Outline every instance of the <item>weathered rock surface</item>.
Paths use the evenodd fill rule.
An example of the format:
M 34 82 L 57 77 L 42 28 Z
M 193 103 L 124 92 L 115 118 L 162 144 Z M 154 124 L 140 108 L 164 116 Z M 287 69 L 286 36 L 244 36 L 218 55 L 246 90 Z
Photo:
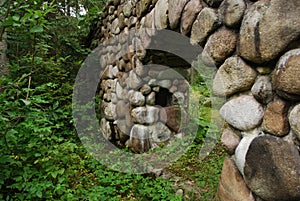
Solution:
M 266 104 L 272 101 L 273 99 L 273 92 L 271 78 L 268 76 L 261 76 L 259 77 L 258 77 L 251 89 L 251 91 L 254 97 L 260 102 L 264 104 Z
M 192 44 L 196 44 L 199 43 L 200 45 L 204 45 L 204 44 L 210 33 L 211 33 L 219 27 L 220 25 L 221 24 L 217 13 L 215 9 L 209 8 L 205 7 L 207 8 L 203 8 L 197 17 L 195 21 L 192 26 L 191 37 L 191 42 Z M 202 22 L 206 21 L 205 22 L 205 23 Z
M 155 92 L 151 92 L 146 98 L 146 103 L 147 105 L 151 105 L 151 106 L 155 105 L 156 97 L 156 96 Z
M 278 95 L 282 96 L 284 98 L 292 100 L 300 100 L 300 49 L 295 49 L 288 52 L 281 57 L 276 67 L 275 72 L 273 75 L 273 85 Z
M 139 153 L 143 153 L 149 150 L 150 148 L 150 142 L 149 137 L 150 139 L 149 129 L 147 126 L 141 125 L 134 125 L 130 133 L 130 146 L 135 152 Z
M 148 95 L 151 91 L 151 87 L 148 85 L 144 85 L 140 88 L 140 92 L 144 95 Z
M 129 100 L 131 104 L 131 105 L 136 106 L 143 106 L 145 103 L 145 98 L 141 92 L 138 92 L 136 91 L 134 92 L 130 95 Z
M 191 30 L 192 25 L 199 12 L 201 11 L 203 7 L 201 4 L 200 0 L 190 0 L 186 5 L 183 11 L 181 21 L 180 30 L 182 34 L 187 35 Z
M 159 29 L 163 29 L 167 28 L 168 24 L 168 0 L 158 0 L 158 1 L 155 6 L 155 14 L 154 16 L 155 28 Z
M 238 131 L 231 129 L 233 128 L 227 127 L 223 132 L 221 137 L 221 141 L 222 145 L 225 149 L 230 155 L 234 154 L 235 150 L 239 143 L 241 139 L 241 135 Z
M 176 105 L 162 108 L 163 111 L 160 112 L 160 119 L 164 122 L 165 122 L 168 127 L 172 130 L 176 132 L 179 132 L 181 124 L 181 110 L 179 106 L 174 106 Z
M 258 135 L 257 133 L 243 133 L 243 137 L 235 151 L 235 156 L 234 154 L 236 164 L 241 174 L 244 175 L 244 169 L 245 165 L 246 155 L 248 151 L 249 147 L 251 143 Z
M 202 54 L 202 57 L 204 64 L 209 65 L 217 66 L 221 64 L 226 58 L 232 54 L 235 49 L 237 40 L 237 36 L 236 33 L 231 30 L 225 28 L 221 28 L 209 37 Z
M 142 124 L 151 124 L 157 122 L 159 118 L 159 108 L 152 106 L 148 106 L 144 107 L 139 107 L 132 109 L 131 113 L 132 119 L 134 122 Z
M 170 139 L 171 135 L 171 132 L 168 127 L 164 124 L 160 122 L 158 122 L 154 124 L 150 126 L 149 125 L 149 129 L 151 134 L 151 140 L 155 143 L 160 143 L 165 142 Z
M 129 73 L 128 82 L 127 82 L 129 87 L 133 89 L 135 89 L 139 87 L 140 85 L 141 87 L 142 82 L 141 78 L 133 71 L 130 71 Z
M 115 120 L 116 118 L 116 105 L 112 104 L 114 103 L 108 102 L 104 102 L 103 101 L 102 106 L 104 113 L 105 118 L 109 120 Z
M 125 117 L 126 113 L 129 111 L 129 104 L 127 104 L 123 101 L 121 100 L 117 102 L 116 107 L 116 112 L 117 118 L 121 118 Z
M 289 104 L 281 100 L 276 100 L 268 105 L 264 116 L 262 126 L 264 130 L 265 131 L 273 135 L 280 137 L 287 135 L 289 131 L 289 124 L 287 115 L 289 107 Z
M 261 136 L 254 139 L 251 144 L 247 153 L 244 170 L 244 178 L 251 191 L 266 201 L 285 201 L 300 200 L 300 158 L 299 153 L 295 146 L 278 138 L 270 136 Z
M 186 4 L 189 0 L 170 0 L 169 2 L 169 6 L 168 11 L 169 9 L 168 15 L 170 24 L 170 28 L 173 29 L 174 29 L 178 26 L 180 21 L 181 15 Z
M 241 27 L 239 45 L 239 54 L 246 59 L 257 63 L 261 63 L 269 61 L 275 58 L 285 49 L 288 44 L 300 36 L 300 31 L 298 27 L 300 26 L 300 21 L 298 16 L 300 15 L 300 1 L 294 0 L 280 1 L 282 0 L 263 0 L 252 4 L 244 17 Z
M 221 177 L 219 184 L 218 191 L 217 193 L 220 198 L 220 201 L 255 201 L 255 200 L 252 194 L 246 185 L 233 160 L 229 158 L 227 158 L 224 160 Z
M 298 140 L 300 140 L 300 104 L 299 104 L 295 106 L 294 106 L 289 115 L 289 122 L 291 126 L 291 128 L 296 136 L 297 136 Z
M 254 128 L 258 126 L 261 122 L 264 115 L 264 111 L 262 106 L 256 101 L 254 97 L 246 95 L 241 96 L 233 99 L 224 104 L 220 110 L 220 114 L 222 118 L 234 127 L 240 130 L 246 131 Z
M 104 118 L 102 118 L 100 122 L 100 128 L 102 133 L 105 138 L 105 139 L 110 140 L 112 139 L 112 130 L 110 126 L 110 122 L 108 121 Z
M 117 82 L 116 87 L 116 92 L 117 98 L 123 100 L 121 99 L 126 100 L 128 97 L 128 91 L 127 89 L 122 87 L 119 82 Z
M 222 15 L 222 21 L 226 26 L 231 27 L 235 27 L 239 25 L 242 19 L 244 13 L 246 9 L 246 5 L 244 1 L 245 0 L 224 0 L 220 6 L 219 11 L 221 17 Z
M 112 22 L 111 27 L 111 29 L 112 33 L 117 34 L 121 33 L 120 32 L 119 23 L 119 19 L 117 18 Z
M 233 56 L 233 57 L 228 58 L 224 63 L 218 70 L 213 83 L 213 91 L 216 95 L 221 96 L 225 96 L 227 97 L 232 95 L 237 92 L 241 92 L 250 89 L 254 82 L 257 75 L 256 71 L 244 62 L 241 58 L 237 56 Z
M 140 0 L 142 1 L 138 1 L 136 7 L 136 13 L 138 17 L 140 17 L 144 15 L 148 9 L 151 4 L 152 0 Z

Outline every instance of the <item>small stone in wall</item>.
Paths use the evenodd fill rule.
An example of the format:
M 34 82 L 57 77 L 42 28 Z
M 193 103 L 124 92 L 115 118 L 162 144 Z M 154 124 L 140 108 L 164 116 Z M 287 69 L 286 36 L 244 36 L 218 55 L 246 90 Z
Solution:
M 216 11 L 214 9 L 206 7 L 207 8 L 202 9 L 192 26 L 191 37 L 190 39 L 192 44 L 200 44 L 201 46 L 205 45 L 205 42 L 210 33 L 211 33 L 218 28 L 221 24 L 219 20 L 219 18 Z
M 219 11 L 220 14 L 219 14 L 222 18 L 223 23 L 227 26 L 230 27 L 237 27 L 240 23 L 243 17 L 243 15 L 246 9 L 246 5 L 244 1 L 245 0 L 224 0 L 220 6 Z
M 108 102 L 102 102 L 102 106 L 104 113 L 105 118 L 109 120 L 115 120 L 116 118 L 116 105 L 112 104 L 114 103 Z
M 112 128 L 110 126 L 109 120 L 108 122 L 105 118 L 102 118 L 100 122 L 100 128 L 103 135 L 105 139 L 110 140 L 112 140 Z
M 112 22 L 111 27 L 111 31 L 112 33 L 117 35 L 118 34 L 120 33 L 119 23 L 119 19 L 117 18 Z
M 237 40 L 237 36 L 235 32 L 226 28 L 221 28 L 209 37 L 207 42 L 202 53 L 202 57 L 203 63 L 209 66 L 217 66 L 221 64 L 221 63 L 225 61 L 225 59 L 233 53 L 235 49 Z
M 264 104 L 267 104 L 273 100 L 273 91 L 272 84 L 270 76 L 262 76 L 258 77 L 251 89 L 251 91 L 254 97 L 260 102 Z
M 300 104 L 296 104 L 298 105 L 294 106 L 289 115 L 289 122 L 291 126 L 291 128 L 295 135 L 297 136 L 298 140 L 300 140 Z
M 241 92 L 250 89 L 254 82 L 257 75 L 256 71 L 244 62 L 241 58 L 237 56 L 233 56 L 233 57 L 228 58 L 224 63 L 218 70 L 214 79 L 213 84 L 213 91 L 216 95 L 221 96 L 229 97 L 230 96 L 237 92 Z
M 181 21 L 180 30 L 182 34 L 187 35 L 188 35 L 191 30 L 192 24 L 194 23 L 195 19 L 200 11 L 201 11 L 203 7 L 200 0 L 190 0 L 186 5 L 183 11 Z
M 159 108 L 152 106 L 148 106 L 144 107 L 139 107 L 132 109 L 131 114 L 132 119 L 135 123 L 144 124 L 151 124 L 157 122 L 159 118 Z
M 151 11 L 151 12 L 146 15 L 144 20 L 145 21 L 141 22 L 141 27 L 144 28 L 153 29 L 155 28 L 154 19 L 154 10 Z M 149 33 L 146 34 L 150 35 Z
M 151 92 L 146 98 L 146 103 L 147 105 L 151 105 L 151 106 L 155 105 L 156 97 L 156 96 L 155 92 Z
M 144 85 L 140 88 L 140 92 L 144 95 L 148 95 L 151 91 L 151 87 L 148 85 Z
M 300 158 L 299 153 L 295 145 L 284 141 L 280 138 L 269 136 L 261 136 L 254 139 L 249 147 L 246 157 L 244 171 L 244 179 L 249 188 L 257 195 L 265 201 L 283 201 L 300 200 Z
M 116 92 L 117 98 L 125 101 L 127 99 L 128 95 L 128 90 L 125 88 L 121 87 L 120 83 L 118 82 L 117 81 L 116 88 Z
M 152 0 L 141 0 L 137 2 L 136 7 L 136 13 L 138 18 L 139 18 L 144 15 L 147 11 L 151 4 Z
M 149 141 L 150 136 L 149 129 L 147 126 L 141 125 L 134 125 L 131 130 L 130 135 L 130 144 L 129 142 L 130 148 L 132 148 L 134 152 L 141 153 L 147 152 L 150 148 L 150 139 Z
M 225 158 L 223 165 L 222 172 L 217 194 L 220 199 L 220 201 L 255 201 L 255 199 L 245 183 L 242 176 L 239 172 L 233 160 L 229 158 Z
M 160 122 L 158 122 L 154 124 L 150 126 L 149 125 L 149 129 L 151 134 L 151 140 L 149 141 L 153 141 L 155 143 L 160 143 L 165 142 L 170 139 L 171 135 L 171 132 L 168 127 L 164 124 Z
M 140 92 L 136 92 L 138 91 L 134 92 L 130 95 L 129 100 L 131 104 L 131 105 L 136 106 L 143 106 L 145 103 L 145 99 L 144 95 Z
M 126 114 L 129 110 L 129 104 L 127 104 L 123 101 L 121 100 L 117 102 L 116 108 L 117 118 L 121 118 L 125 117 Z
M 155 21 L 155 28 L 158 29 L 163 29 L 167 28 L 168 24 L 168 0 L 158 0 L 158 1 L 155 6 L 155 13 L 154 17 Z
M 220 113 L 221 117 L 231 125 L 236 128 L 240 130 L 245 131 L 250 130 L 258 126 L 262 121 L 264 115 L 264 111 L 262 105 L 257 102 L 253 96 L 246 95 L 242 95 L 242 96 L 230 100 L 224 104 L 220 110 Z
M 184 7 L 189 0 L 170 0 L 169 3 L 168 14 L 170 25 L 170 27 L 172 30 L 176 28 L 179 24 L 182 12 L 184 8 Z
M 142 82 L 141 78 L 133 71 L 130 71 L 129 74 L 128 81 L 127 79 L 128 83 L 127 81 L 128 86 L 132 89 L 135 89 L 139 87 L 140 85 L 141 87 Z
M 182 112 L 180 107 L 175 105 L 167 107 L 165 107 L 161 109 L 160 114 L 160 119 L 164 122 L 165 122 L 168 127 L 172 130 L 176 132 L 179 132 L 181 124 L 181 116 L 182 116 L 181 112 Z
M 272 77 L 273 85 L 278 95 L 282 96 L 282 97 L 290 100 L 299 101 L 300 99 L 300 49 L 295 49 L 288 52 L 281 57 L 276 67 Z
M 233 129 L 229 127 L 223 131 L 221 139 L 221 142 L 226 151 L 231 155 L 233 155 L 235 151 L 236 147 L 237 147 L 241 139 L 241 135 L 240 132 Z
M 268 105 L 264 116 L 262 126 L 264 131 L 265 131 L 273 135 L 280 137 L 287 135 L 289 132 L 289 124 L 287 115 L 289 107 L 289 104 L 284 101 L 280 100 L 276 100 Z
M 124 6 L 123 9 L 124 16 L 129 17 L 131 15 L 132 9 L 134 5 L 133 4 L 134 1 L 130 0 L 128 0 Z

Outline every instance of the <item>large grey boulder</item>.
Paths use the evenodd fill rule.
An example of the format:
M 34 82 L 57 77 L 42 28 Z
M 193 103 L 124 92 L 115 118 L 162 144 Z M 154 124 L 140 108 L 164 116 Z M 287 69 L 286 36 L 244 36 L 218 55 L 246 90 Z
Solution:
M 228 58 L 224 63 L 218 70 L 213 83 L 213 91 L 216 95 L 220 96 L 224 96 L 227 97 L 232 95 L 237 92 L 241 92 L 250 89 L 253 84 L 255 80 L 257 75 L 256 71 L 244 62 L 241 58 L 237 56 L 233 56 L 233 57 Z
M 250 6 L 243 19 L 240 32 L 238 53 L 245 59 L 258 63 L 262 63 L 270 61 L 276 58 L 289 44 L 300 36 L 300 28 L 299 30 L 300 22 L 300 1 L 296 0 L 288 0 L 284 1 L 280 0 L 261 0 Z
M 270 136 L 259 136 L 253 140 L 246 155 L 244 170 L 244 179 L 249 188 L 257 195 L 265 201 L 295 201 L 300 200 L 300 158 L 299 153 L 295 145 L 289 143 L 279 138 Z
M 242 95 L 229 101 L 224 104 L 220 110 L 220 113 L 221 117 L 231 125 L 236 128 L 240 130 L 245 131 L 253 129 L 258 126 L 259 126 L 262 121 L 264 114 L 264 110 L 260 103 L 257 102 L 253 96 L 246 95 Z

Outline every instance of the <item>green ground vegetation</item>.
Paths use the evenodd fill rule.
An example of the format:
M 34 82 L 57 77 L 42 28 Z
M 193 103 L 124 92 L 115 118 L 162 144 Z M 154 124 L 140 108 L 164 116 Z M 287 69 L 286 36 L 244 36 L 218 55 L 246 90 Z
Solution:
M 14 0 L 16 1 L 7 0 L 0 7 L 0 16 L 7 16 L 1 23 L 1 30 L 7 34 L 10 76 L 0 78 L 0 85 L 2 89 L 0 96 L 0 200 L 99 200 L 103 201 L 124 200 L 175 200 L 183 200 L 180 196 L 175 196 L 174 182 L 161 178 L 155 178 L 145 175 L 134 175 L 115 172 L 102 165 L 89 154 L 83 146 L 75 131 L 71 108 L 73 84 L 76 74 L 84 59 L 91 51 L 86 47 L 87 33 L 103 7 L 101 0 L 80 1 L 70 0 L 66 1 Z M 222 161 L 225 154 L 219 145 L 214 149 L 213 153 L 204 160 L 198 160 L 198 153 L 209 123 L 209 115 L 199 118 L 199 129 L 196 139 L 185 155 L 167 170 L 185 179 L 192 180 L 204 191 L 201 200 L 211 200 L 216 192 Z M 76 7 L 79 3 L 86 8 L 87 14 L 81 15 Z M 205 113 L 209 113 L 209 107 L 200 109 Z M 71 8 L 75 8 L 74 13 Z

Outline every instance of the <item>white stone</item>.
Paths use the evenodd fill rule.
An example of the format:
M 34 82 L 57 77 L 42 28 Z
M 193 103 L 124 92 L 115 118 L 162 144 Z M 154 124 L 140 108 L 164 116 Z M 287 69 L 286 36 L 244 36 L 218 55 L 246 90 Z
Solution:
M 241 96 L 233 99 L 224 104 L 220 110 L 220 114 L 222 118 L 234 127 L 240 130 L 245 131 L 250 130 L 258 126 L 262 121 L 264 114 L 264 110 L 262 106 L 257 102 L 253 96 L 245 95 Z
M 244 169 L 246 157 L 246 155 L 248 151 L 250 145 L 253 140 L 253 139 L 257 137 L 257 135 L 249 134 L 248 135 L 244 135 L 244 137 L 243 137 L 235 151 L 235 161 L 238 168 L 242 175 L 244 175 Z
M 134 94 L 133 92 L 129 98 L 129 102 L 130 100 L 131 105 L 136 106 L 143 106 L 145 103 L 145 98 L 141 92 L 134 92 Z

